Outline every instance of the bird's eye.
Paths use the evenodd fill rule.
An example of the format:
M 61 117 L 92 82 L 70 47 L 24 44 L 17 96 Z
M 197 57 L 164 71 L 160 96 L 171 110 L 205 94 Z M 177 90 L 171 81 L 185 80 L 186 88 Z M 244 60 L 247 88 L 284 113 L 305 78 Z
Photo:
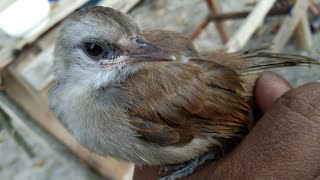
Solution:
M 96 57 L 100 55 L 103 51 L 103 48 L 100 46 L 94 43 L 85 43 L 84 46 L 84 48 L 87 54 L 89 54 L 91 56 Z

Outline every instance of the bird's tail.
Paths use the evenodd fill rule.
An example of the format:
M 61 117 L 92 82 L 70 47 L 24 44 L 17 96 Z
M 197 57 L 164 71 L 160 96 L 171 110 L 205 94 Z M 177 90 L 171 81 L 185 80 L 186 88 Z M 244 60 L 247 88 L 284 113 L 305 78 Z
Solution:
M 310 65 L 315 64 L 320 65 L 320 61 L 311 58 L 306 56 L 297 55 L 280 53 L 276 53 L 268 51 L 264 48 L 260 48 L 262 49 L 257 49 L 245 51 L 243 53 L 244 58 L 243 59 L 243 65 L 241 69 L 239 71 L 240 74 L 249 73 L 258 73 L 262 71 L 268 70 L 272 70 L 278 68 L 294 66 L 305 66 L 310 67 Z
M 228 67 L 238 73 L 242 82 L 241 83 L 246 93 L 245 94 L 251 95 L 253 86 L 256 79 L 261 72 L 268 70 L 273 70 L 278 68 L 298 66 L 304 66 L 309 67 L 313 64 L 320 65 L 320 61 L 311 58 L 306 56 L 296 55 L 292 54 L 278 53 L 272 52 L 269 45 L 259 48 L 231 53 L 227 53 L 226 49 L 222 49 L 211 52 L 200 53 L 202 58 L 208 61 L 213 61 Z
M 251 91 L 254 85 L 254 82 L 260 73 L 266 70 L 273 70 L 278 68 L 298 66 L 304 66 L 309 67 L 312 65 L 320 65 L 320 61 L 306 56 L 290 54 L 280 53 L 275 53 L 268 50 L 268 48 L 263 47 L 259 48 L 242 52 L 243 57 L 242 64 L 242 68 L 238 69 L 237 71 L 239 75 L 245 90 L 249 94 L 251 94 Z
M 267 45 L 259 48 L 231 53 L 229 53 L 224 49 L 217 50 L 209 52 L 200 53 L 202 58 L 209 61 L 213 61 L 226 66 L 230 68 L 235 71 L 241 75 L 248 73 L 258 73 L 267 70 L 272 70 L 278 68 L 297 66 L 305 66 L 310 67 L 310 65 L 315 64 L 320 65 L 320 61 L 310 58 L 310 57 L 292 54 L 279 53 L 275 53 L 270 50 L 271 45 Z

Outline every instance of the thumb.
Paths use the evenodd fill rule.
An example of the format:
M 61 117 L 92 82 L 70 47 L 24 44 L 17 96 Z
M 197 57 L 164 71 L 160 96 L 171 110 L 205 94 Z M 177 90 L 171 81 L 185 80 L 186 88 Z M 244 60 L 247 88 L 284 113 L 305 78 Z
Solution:
M 274 103 L 248 135 L 233 151 L 214 165 L 205 168 L 200 172 L 196 173 L 193 177 L 208 179 L 244 179 L 268 178 L 287 179 L 315 179 L 320 173 L 320 140 L 320 83 L 309 83 L 292 91 L 287 92 Z
M 261 74 L 256 81 L 254 93 L 256 98 L 256 102 L 259 108 L 262 112 L 266 112 L 266 111 L 273 103 L 275 101 L 286 92 L 293 88 L 292 87 L 288 81 L 281 76 L 275 73 L 268 71 Z

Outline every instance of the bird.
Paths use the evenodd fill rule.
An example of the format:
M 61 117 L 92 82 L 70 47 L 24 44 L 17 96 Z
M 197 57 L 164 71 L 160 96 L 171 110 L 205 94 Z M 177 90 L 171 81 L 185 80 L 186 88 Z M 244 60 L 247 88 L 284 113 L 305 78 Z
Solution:
M 252 117 L 253 108 L 251 103 L 253 82 L 259 72 L 272 68 L 308 64 L 320 64 L 317 61 L 303 56 L 266 52 L 264 48 L 233 53 L 223 50 L 200 55 L 189 39 L 176 32 L 165 30 L 141 30 L 137 23 L 128 15 L 108 7 L 93 6 L 75 12 L 64 22 L 57 40 L 53 56 L 55 81 L 48 94 L 49 104 L 53 112 L 68 131 L 73 135 L 77 142 L 92 152 L 104 156 L 110 156 L 140 165 L 162 165 L 172 168 L 175 172 L 163 179 L 173 179 L 187 175 L 195 171 L 198 166 L 209 160 L 214 160 L 225 153 L 229 148 L 239 143 L 248 132 L 248 124 Z M 192 162 L 197 162 L 197 167 L 193 167 Z

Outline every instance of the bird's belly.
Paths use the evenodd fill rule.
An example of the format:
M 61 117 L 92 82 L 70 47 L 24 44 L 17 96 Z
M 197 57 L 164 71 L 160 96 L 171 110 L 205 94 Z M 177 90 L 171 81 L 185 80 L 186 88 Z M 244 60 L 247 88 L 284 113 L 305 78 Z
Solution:
M 194 138 L 191 142 L 182 146 L 174 146 L 162 147 L 164 148 L 159 150 L 162 151 L 157 153 L 161 156 L 162 155 L 160 164 L 175 164 L 182 163 L 199 156 L 209 151 L 212 146 L 217 145 L 218 145 L 218 142 L 209 138 L 208 139 L 202 138 Z
M 111 156 L 123 160 L 132 162 L 139 165 L 157 165 L 174 164 L 181 163 L 185 162 L 202 154 L 208 151 L 215 143 L 215 141 L 207 139 L 201 138 L 195 138 L 189 143 L 182 146 L 161 146 L 141 140 L 138 136 L 126 136 L 126 138 L 124 134 L 113 134 L 113 137 L 96 137 L 88 135 L 90 133 L 83 133 L 82 131 L 82 135 L 73 134 L 79 143 L 91 151 L 104 156 Z M 119 138 L 115 138 L 116 135 Z
M 74 100 L 66 104 L 61 99 L 63 99 L 69 94 L 63 94 L 61 97 L 59 102 L 65 104 L 64 108 L 59 108 L 62 113 L 56 112 L 56 113 L 61 115 L 61 121 L 74 136 L 78 143 L 90 150 L 92 152 L 105 156 L 111 156 L 120 159 L 132 162 L 136 164 L 145 164 L 154 165 L 180 163 L 187 161 L 192 158 L 196 157 L 206 152 L 215 142 L 209 139 L 201 138 L 195 138 L 190 143 L 182 145 L 161 146 L 141 139 L 137 133 L 132 129 L 132 125 L 129 124 L 129 120 L 124 109 L 119 108 L 115 108 L 112 106 L 104 106 L 104 110 L 99 110 L 99 105 L 91 102 L 95 102 L 88 97 L 80 96 L 77 98 L 71 98 Z M 82 107 L 89 107 L 91 108 L 80 108 Z

